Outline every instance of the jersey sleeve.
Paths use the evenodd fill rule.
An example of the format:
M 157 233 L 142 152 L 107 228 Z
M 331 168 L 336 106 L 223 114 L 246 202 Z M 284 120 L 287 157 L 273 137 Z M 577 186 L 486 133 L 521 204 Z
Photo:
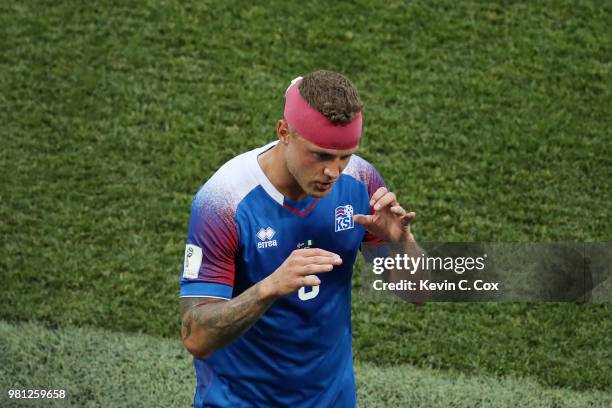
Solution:
M 231 299 L 234 284 L 235 262 L 238 245 L 238 235 L 234 209 L 224 198 L 222 194 L 207 189 L 205 185 L 195 197 L 192 203 L 182 274 L 180 282 L 180 297 L 210 297 Z

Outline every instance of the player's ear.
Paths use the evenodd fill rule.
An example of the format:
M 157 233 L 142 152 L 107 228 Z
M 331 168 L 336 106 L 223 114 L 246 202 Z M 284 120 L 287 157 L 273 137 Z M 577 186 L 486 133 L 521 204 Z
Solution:
M 284 145 L 288 144 L 290 135 L 289 127 L 287 121 L 283 119 L 277 121 L 277 134 L 281 143 L 286 144 Z

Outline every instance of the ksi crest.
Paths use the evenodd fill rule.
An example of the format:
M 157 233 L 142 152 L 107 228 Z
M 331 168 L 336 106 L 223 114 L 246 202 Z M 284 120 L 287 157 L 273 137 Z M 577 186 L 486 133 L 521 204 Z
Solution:
M 336 207 L 335 212 L 335 232 L 337 232 L 350 229 L 354 227 L 353 214 L 353 207 L 348 204 L 346 205 Z

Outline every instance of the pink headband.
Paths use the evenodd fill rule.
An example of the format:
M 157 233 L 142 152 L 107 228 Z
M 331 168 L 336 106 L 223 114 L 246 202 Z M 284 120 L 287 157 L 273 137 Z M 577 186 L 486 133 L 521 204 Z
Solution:
M 334 125 L 322 114 L 308 104 L 299 91 L 299 87 L 302 77 L 298 77 L 292 81 L 285 94 L 286 102 L 285 100 L 284 116 L 292 130 L 296 131 L 299 135 L 322 148 L 341 150 L 351 149 L 358 146 L 361 134 L 362 124 L 362 116 L 359 112 L 350 123 L 341 125 Z

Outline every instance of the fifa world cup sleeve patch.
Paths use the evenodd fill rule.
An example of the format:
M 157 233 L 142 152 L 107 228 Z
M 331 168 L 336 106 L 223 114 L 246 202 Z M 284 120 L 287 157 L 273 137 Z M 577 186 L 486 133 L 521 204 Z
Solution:
M 192 244 L 187 244 L 185 251 L 184 263 L 183 276 L 184 279 L 197 279 L 202 261 L 202 248 Z

